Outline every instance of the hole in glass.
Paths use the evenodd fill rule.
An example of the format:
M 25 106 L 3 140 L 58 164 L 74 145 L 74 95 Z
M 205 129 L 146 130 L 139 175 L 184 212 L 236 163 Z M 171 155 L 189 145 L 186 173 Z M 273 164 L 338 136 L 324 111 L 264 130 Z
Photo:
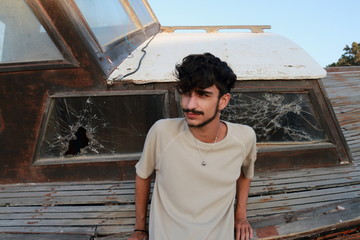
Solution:
M 69 143 L 69 147 L 67 151 L 66 150 L 65 155 L 75 155 L 81 152 L 81 150 L 89 145 L 89 140 L 86 134 L 86 129 L 80 126 L 75 134 L 74 139 L 70 140 Z

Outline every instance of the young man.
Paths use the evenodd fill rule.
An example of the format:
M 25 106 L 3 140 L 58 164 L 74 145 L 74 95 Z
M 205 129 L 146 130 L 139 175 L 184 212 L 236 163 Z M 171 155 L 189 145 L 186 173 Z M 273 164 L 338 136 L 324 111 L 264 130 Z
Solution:
M 220 111 L 226 107 L 230 99 L 230 90 L 235 84 L 236 76 L 226 63 L 209 53 L 186 56 L 181 63 L 176 66 L 178 83 L 177 89 L 181 96 L 181 105 L 185 118 L 160 120 L 151 128 L 147 136 L 142 157 L 136 166 L 136 188 L 135 192 L 136 210 L 136 218 L 135 231 L 129 239 L 134 240 L 144 239 L 157 240 L 233 240 L 235 227 L 235 240 L 247 240 L 253 237 L 252 229 L 247 220 L 246 208 L 251 179 L 254 172 L 254 164 L 256 157 L 256 137 L 253 129 L 248 126 L 226 122 L 220 120 Z M 147 207 L 150 189 L 150 175 L 156 170 L 156 178 L 152 198 L 148 233 L 146 229 Z

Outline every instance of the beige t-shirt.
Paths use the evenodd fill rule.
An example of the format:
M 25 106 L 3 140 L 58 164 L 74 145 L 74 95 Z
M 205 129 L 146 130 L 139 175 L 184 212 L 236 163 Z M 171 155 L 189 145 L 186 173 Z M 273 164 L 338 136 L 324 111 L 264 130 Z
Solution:
M 165 119 L 155 123 L 148 133 L 145 144 L 143 154 L 136 166 L 137 175 L 142 178 L 148 178 L 155 169 L 156 177 L 151 203 L 149 230 L 150 240 L 234 240 L 234 208 L 236 189 L 236 182 L 240 175 L 241 169 L 247 178 L 252 178 L 254 173 L 254 164 L 256 157 L 256 137 L 253 129 L 247 126 L 225 122 L 228 129 L 227 136 L 219 142 L 211 144 L 195 140 L 184 119 Z M 204 158 L 207 165 L 201 166 Z M 195 141 L 197 141 L 200 151 L 198 151 Z

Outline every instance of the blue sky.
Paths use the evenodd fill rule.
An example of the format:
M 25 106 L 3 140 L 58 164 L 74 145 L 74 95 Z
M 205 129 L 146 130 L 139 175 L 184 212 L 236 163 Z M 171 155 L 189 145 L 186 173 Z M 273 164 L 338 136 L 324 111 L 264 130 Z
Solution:
M 337 61 L 340 56 L 344 53 L 343 48 L 353 42 L 360 42 L 360 28 L 358 25 L 360 18 L 360 0 L 266 0 L 160 0 L 148 0 L 148 1 L 162 26 L 168 26 L 183 25 L 187 26 L 202 25 L 271 25 L 271 29 L 265 31 L 279 34 L 288 38 L 297 44 L 310 54 L 320 65 L 324 67 L 329 64 Z

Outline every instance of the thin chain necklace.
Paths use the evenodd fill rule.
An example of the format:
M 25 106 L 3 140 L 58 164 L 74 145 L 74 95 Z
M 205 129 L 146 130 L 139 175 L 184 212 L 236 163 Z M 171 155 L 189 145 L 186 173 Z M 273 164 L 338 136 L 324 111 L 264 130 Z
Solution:
M 198 140 L 193 136 L 195 142 L 199 155 L 202 160 L 201 164 L 202 166 L 206 166 L 207 164 L 206 160 L 205 159 L 201 153 L 198 143 Z M 214 144 L 217 142 L 219 134 L 220 126 L 221 122 L 220 121 L 219 126 L 217 132 L 217 134 L 213 143 L 212 142 L 211 151 L 212 153 L 214 146 Z

